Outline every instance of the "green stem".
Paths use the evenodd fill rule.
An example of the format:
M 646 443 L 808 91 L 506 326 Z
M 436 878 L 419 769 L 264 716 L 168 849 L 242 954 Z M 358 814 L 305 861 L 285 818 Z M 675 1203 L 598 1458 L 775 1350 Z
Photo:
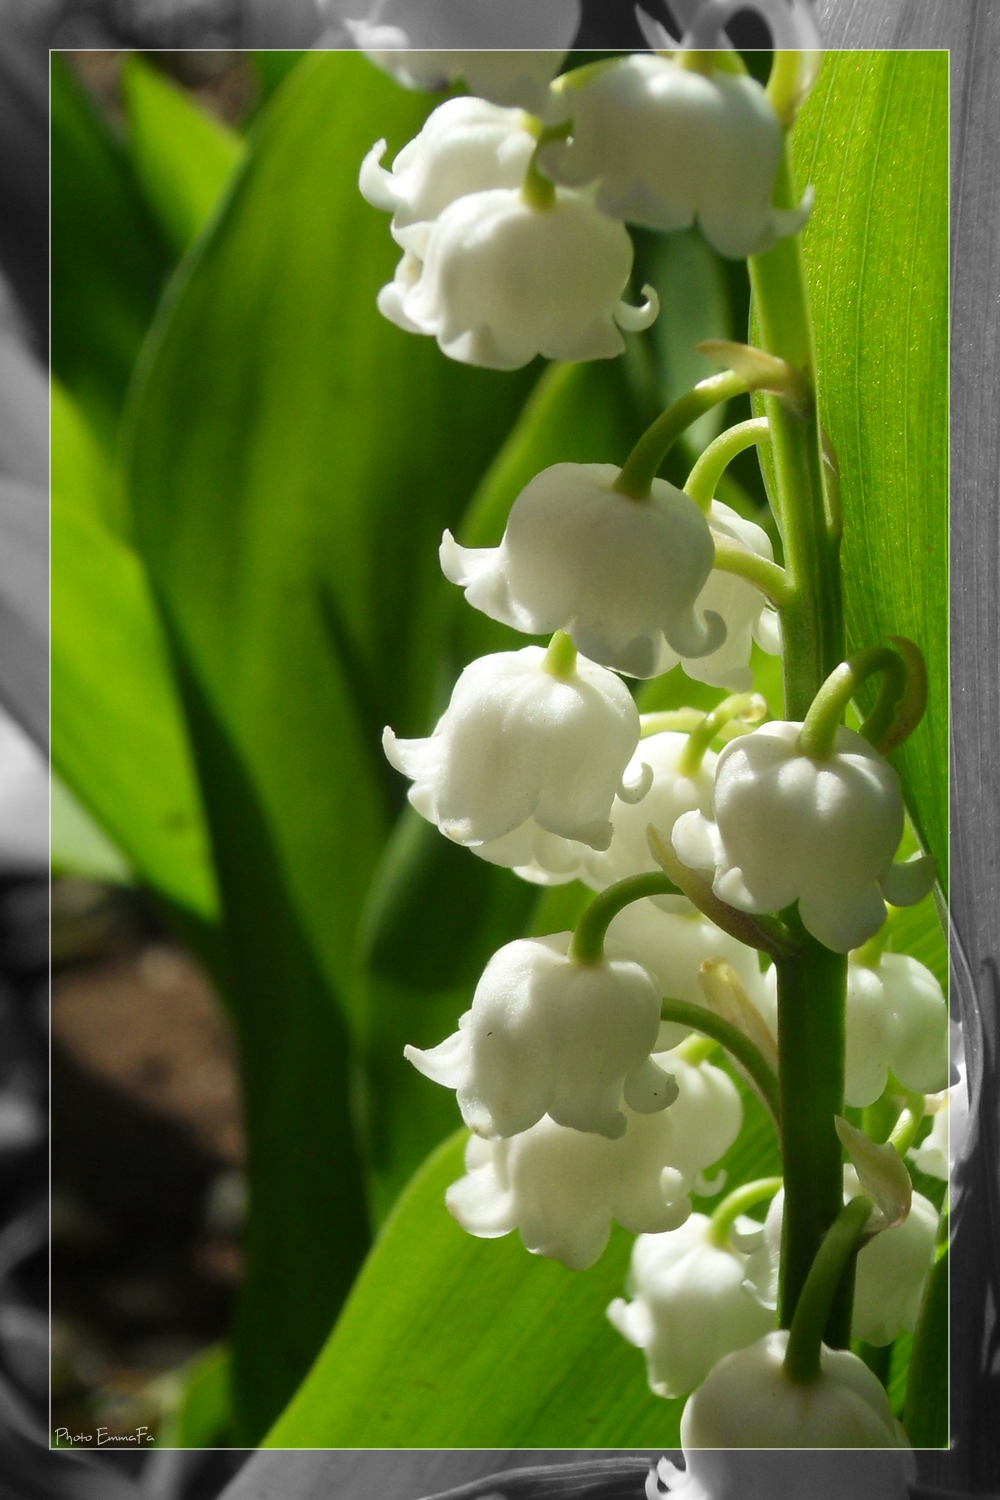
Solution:
M 575 675 L 577 652 L 571 638 L 563 631 L 556 631 L 551 639 L 542 664 L 543 669 L 558 680 L 567 681 Z
M 759 1089 L 777 1124 L 780 1118 L 780 1100 L 778 1090 L 778 1080 L 763 1055 L 744 1033 L 716 1014 L 699 1005 L 672 999 L 664 999 L 661 1009 L 661 1020 L 690 1026 L 694 1030 L 718 1042 L 747 1072 Z
M 785 571 L 781 566 L 754 552 L 712 529 L 712 536 L 715 547 L 713 568 L 743 578 L 761 591 L 772 604 L 779 608 L 791 600 L 792 594 L 787 582 Z
M 746 380 L 728 370 L 702 381 L 671 405 L 653 422 L 634 447 L 613 486 L 615 492 L 636 500 L 647 500 L 651 493 L 652 483 L 667 453 L 688 427 L 715 406 L 747 392 Z
M 788 236 L 766 254 L 748 260 L 758 341 L 766 351 L 790 364 L 802 378 L 802 399 L 797 408 L 771 395 L 762 397 L 771 430 L 775 513 L 783 541 L 787 594 L 780 607 L 786 718 L 802 722 L 823 682 L 845 656 L 838 528 L 831 520 L 824 490 L 821 434 L 815 402 L 815 355 L 804 264 L 799 236 Z M 777 960 L 779 1076 L 783 1126 L 781 1138 L 785 1192 L 779 1300 L 780 1324 L 789 1328 L 816 1254 L 842 1206 L 842 1153 L 833 1118 L 843 1112 L 846 956 L 833 954 L 803 930 L 795 911 L 784 915 L 799 939 L 799 954 Z M 834 1294 L 829 1333 L 834 1344 L 847 1345 L 850 1325 L 850 1290 Z M 775 206 L 794 207 L 797 195 L 786 144 L 775 188 Z
M 799 956 L 777 962 L 779 1080 L 783 1123 L 781 1139 L 785 1193 L 779 1297 L 779 1320 L 782 1327 L 789 1327 L 814 1258 L 842 1203 L 842 1150 L 833 1119 L 843 1111 L 844 1049 L 844 1005 L 847 957 L 829 951 L 803 930 Z
M 675 883 L 662 873 L 655 871 L 630 877 L 613 885 L 594 898 L 578 922 L 567 954 L 574 963 L 585 966 L 599 965 L 604 959 L 604 942 L 608 926 L 617 914 L 628 905 L 649 896 L 681 893 Z
M 836 733 L 846 710 L 862 682 L 877 672 L 884 676 L 877 704 L 861 726 L 861 734 L 873 744 L 877 744 L 893 722 L 897 704 L 905 697 L 907 685 L 906 666 L 901 655 L 888 647 L 871 647 L 840 663 L 828 676 L 817 693 L 807 713 L 799 736 L 798 747 L 802 754 L 818 760 L 828 758 L 833 752 Z
M 643 739 L 655 734 L 666 732 L 689 733 L 698 727 L 705 717 L 703 710 L 691 708 L 684 708 L 640 715 L 640 735 Z
M 870 1199 L 861 1194 L 841 1208 L 819 1247 L 801 1294 L 792 1323 L 784 1361 L 785 1374 L 792 1383 L 806 1383 L 819 1379 L 821 1346 L 825 1340 L 833 1304 L 846 1282 L 853 1292 L 853 1276 L 844 1274 L 849 1270 L 873 1206 Z M 846 1347 L 850 1337 L 841 1344 L 832 1347 Z
M 772 1199 L 782 1186 L 782 1178 L 770 1177 L 744 1184 L 725 1197 L 711 1216 L 708 1238 L 719 1248 L 727 1248 L 729 1231 L 739 1216 L 760 1203 Z
M 751 722 L 759 722 L 767 712 L 766 704 L 759 694 L 744 693 L 730 696 L 724 699 L 711 711 L 707 713 L 689 734 L 687 742 L 678 759 L 677 770 L 683 776 L 694 777 L 700 769 L 705 755 L 712 741 L 733 718 L 743 718 Z
M 546 211 L 554 206 L 556 199 L 556 189 L 554 183 L 539 170 L 539 155 L 543 147 L 554 141 L 566 139 L 571 129 L 570 121 L 553 126 L 543 126 L 541 121 L 533 120 L 537 143 L 530 159 L 521 190 L 522 199 L 536 211 Z
M 801 90 L 802 53 L 794 50 L 775 50 L 766 91 L 780 123 L 787 128 L 793 122 Z
M 925 1096 L 908 1093 L 906 1104 L 889 1136 L 889 1142 L 903 1160 L 915 1140 L 925 1113 Z
M 726 429 L 704 450 L 690 471 L 684 490 L 703 511 L 708 512 L 721 476 L 732 461 L 749 447 L 769 441 L 769 430 L 767 418 L 754 418 Z

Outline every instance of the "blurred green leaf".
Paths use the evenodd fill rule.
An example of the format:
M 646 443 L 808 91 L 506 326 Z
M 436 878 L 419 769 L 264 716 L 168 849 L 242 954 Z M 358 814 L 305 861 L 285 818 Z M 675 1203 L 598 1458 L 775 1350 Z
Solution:
M 132 868 L 119 850 L 57 775 L 52 774 L 50 781 L 50 856 L 53 875 L 72 874 L 110 883 L 133 884 L 135 877 Z
M 260 92 L 257 106 L 258 110 L 266 107 L 272 96 L 294 69 L 301 59 L 308 54 L 300 50 L 254 50 L 249 53 L 249 58 L 258 82 Z
M 244 152 L 241 137 L 197 105 L 186 92 L 141 57 L 133 54 L 125 61 L 121 74 L 122 96 L 126 114 L 129 155 L 138 182 L 163 233 L 177 255 L 182 255 L 213 213 Z
M 51 79 L 51 266 L 52 370 L 77 399 L 105 446 L 113 446 L 123 399 L 141 343 L 151 320 L 173 260 L 170 248 L 145 204 L 124 149 L 108 128 L 63 56 L 53 52 Z
M 649 1392 L 642 1355 L 614 1332 L 604 1316 L 608 1303 L 622 1292 L 633 1238 L 617 1228 L 597 1265 L 581 1274 L 527 1253 L 516 1234 L 484 1242 L 467 1235 L 450 1219 L 443 1202 L 446 1185 L 462 1175 L 463 1132 L 440 1147 L 414 1179 L 390 1217 L 335 1330 L 298 1394 L 265 1440 L 270 1447 L 476 1447 L 676 1447 L 683 1400 L 665 1401 Z M 744 1092 L 746 1122 L 741 1137 L 724 1160 L 730 1186 L 774 1171 L 778 1156 L 774 1132 L 760 1105 Z
M 820 409 L 839 460 L 844 518 L 843 564 L 848 651 L 884 641 L 890 633 L 916 640 L 927 659 L 930 693 L 927 715 L 911 740 L 893 757 L 920 840 L 935 856 L 942 885 L 947 882 L 948 746 L 948 57 L 943 51 L 831 52 L 793 133 L 797 179 L 816 185 L 816 206 L 803 237 L 816 329 Z M 861 695 L 865 709 L 871 708 L 877 683 Z
M 67 393 L 54 384 L 51 412 L 52 498 L 51 531 L 51 702 L 53 763 L 60 776 L 145 883 L 166 900 L 207 921 L 217 916 L 217 900 L 203 814 L 178 697 L 170 672 L 165 645 L 143 565 L 130 547 L 111 531 L 105 521 L 115 487 L 112 471 L 82 416 Z

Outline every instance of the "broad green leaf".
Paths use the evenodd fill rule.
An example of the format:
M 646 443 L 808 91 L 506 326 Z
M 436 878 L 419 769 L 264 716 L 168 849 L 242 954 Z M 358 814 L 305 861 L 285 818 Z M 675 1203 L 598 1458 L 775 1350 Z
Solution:
M 57 492 L 52 503 L 52 751 L 54 768 L 125 856 L 140 878 L 161 896 L 207 921 L 216 915 L 216 896 L 199 795 L 162 637 L 141 563 L 127 547 L 101 524 L 66 504 Z
M 135 175 L 167 241 L 180 257 L 211 216 L 242 155 L 244 146 L 237 134 L 197 105 L 186 92 L 136 54 L 128 58 L 122 69 L 121 84 L 127 124 L 129 152 Z
M 455 522 L 523 397 L 527 375 L 511 377 L 460 367 L 444 359 L 432 341 L 404 334 L 379 317 L 374 296 L 398 257 L 384 217 L 357 194 L 357 164 L 374 139 L 387 132 L 397 147 L 418 128 L 428 102 L 399 89 L 356 53 L 306 58 L 268 112 L 225 212 L 195 258 L 151 349 L 132 419 L 130 489 L 143 551 L 185 657 L 246 764 L 302 922 L 329 975 L 347 990 L 356 920 L 387 828 L 387 810 L 402 800 L 403 783 L 386 765 L 378 742 L 386 722 L 405 735 L 427 730 L 446 590 L 435 555 L 443 525 Z
M 385 722 L 406 734 L 426 729 L 447 595 L 435 555 L 441 529 L 455 522 L 534 376 L 504 377 L 448 363 L 432 342 L 404 334 L 379 317 L 374 299 L 398 257 L 385 220 L 357 192 L 357 165 L 374 139 L 387 132 L 397 148 L 419 127 L 428 101 L 400 90 L 355 53 L 305 59 L 267 111 L 223 212 L 189 258 L 146 354 L 130 417 L 127 472 L 137 536 L 164 614 L 209 816 L 227 937 L 223 978 L 243 1058 L 251 1196 L 247 1271 L 233 1343 L 237 1441 L 254 1441 L 288 1398 L 325 1336 L 367 1247 L 367 1214 L 349 1101 L 349 1038 L 356 924 L 403 785 L 384 762 L 379 742 Z
M 301 50 L 254 50 L 249 53 L 249 59 L 257 79 L 259 88 L 258 109 L 265 108 L 273 95 L 304 56 L 309 55 Z
M 124 149 L 110 132 L 63 55 L 53 53 L 51 81 L 51 260 L 52 370 L 79 402 L 106 447 L 113 444 L 123 398 L 138 351 L 154 312 L 173 257 L 140 192 Z
M 917 641 L 927 659 L 930 691 L 927 717 L 894 759 L 920 839 L 936 858 L 942 884 L 947 880 L 948 540 L 948 58 L 946 52 L 831 52 L 795 130 L 793 141 L 797 178 L 816 187 L 816 205 L 803 237 L 815 321 L 821 414 L 839 459 L 844 521 L 843 563 L 848 650 L 855 650 L 899 633 Z M 866 710 L 874 699 L 875 684 L 862 696 Z
M 169 902 L 206 921 L 217 915 L 217 901 L 201 802 L 161 629 L 142 562 L 105 522 L 115 488 L 111 470 L 72 399 L 56 385 L 51 410 L 52 494 L 51 535 L 51 707 L 53 767 L 144 883 Z
M 481 1242 L 459 1230 L 444 1208 L 444 1188 L 462 1174 L 463 1132 L 440 1148 L 411 1183 L 387 1223 L 334 1332 L 302 1388 L 265 1441 L 271 1447 L 488 1447 L 556 1447 L 677 1446 L 682 1400 L 667 1402 L 649 1392 L 642 1355 L 616 1334 L 604 1316 L 607 1303 L 621 1294 L 633 1238 L 617 1228 L 597 1266 L 578 1274 L 525 1251 L 516 1234 Z M 755 1099 L 748 1099 L 744 1132 L 726 1159 L 729 1185 L 774 1172 L 777 1156 L 773 1129 Z

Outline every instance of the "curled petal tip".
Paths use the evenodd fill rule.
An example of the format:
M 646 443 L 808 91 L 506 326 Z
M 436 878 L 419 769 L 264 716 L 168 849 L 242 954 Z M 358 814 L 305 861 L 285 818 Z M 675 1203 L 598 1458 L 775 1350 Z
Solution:
M 359 188 L 362 195 L 370 205 L 387 212 L 394 212 L 399 205 L 399 194 L 391 173 L 380 165 L 387 148 L 387 141 L 381 138 L 364 157 L 359 174 Z
M 652 785 L 654 773 L 651 767 L 647 763 L 642 763 L 639 773 L 633 781 L 629 782 L 623 777 L 617 792 L 618 799 L 628 804 L 636 804 L 644 798 Z
M 634 11 L 636 20 L 647 44 L 653 50 L 671 50 L 677 46 L 677 39 L 673 37 L 664 24 L 647 14 L 640 6 L 636 6 Z
M 679 656 L 697 660 L 711 654 L 725 643 L 727 635 L 727 627 L 722 617 L 713 611 L 706 611 L 703 622 L 699 622 L 692 609 L 687 616 L 675 621 L 666 637 L 669 645 Z
M 654 287 L 648 283 L 643 286 L 642 295 L 646 299 L 640 307 L 634 307 L 620 300 L 614 315 L 615 321 L 622 330 L 629 332 L 640 332 L 650 327 L 659 314 L 660 304 L 658 295 Z

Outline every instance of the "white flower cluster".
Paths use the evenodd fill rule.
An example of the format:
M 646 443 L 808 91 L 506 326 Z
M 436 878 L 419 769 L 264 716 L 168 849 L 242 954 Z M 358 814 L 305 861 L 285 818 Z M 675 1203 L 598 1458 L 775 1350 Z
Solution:
M 706 1060 L 718 1035 L 773 1110 L 778 1048 L 776 967 L 765 971 L 753 941 L 786 963 L 779 915 L 794 905 L 803 928 L 831 951 L 848 954 L 846 1102 L 864 1108 L 898 1084 L 915 1094 L 942 1095 L 947 1083 L 947 1004 L 933 976 L 911 957 L 864 948 L 893 906 L 919 901 L 934 878 L 930 859 L 895 863 L 905 819 L 897 773 L 865 737 L 841 727 L 813 733 L 827 699 L 803 722 L 762 723 L 764 700 L 733 696 L 701 723 L 693 711 L 645 725 L 622 677 L 656 678 L 680 663 L 692 679 L 747 695 L 752 643 L 781 652 L 777 616 L 766 600 L 789 598 L 766 532 L 690 483 L 701 504 L 659 477 L 642 444 L 625 465 L 558 463 L 535 475 L 516 498 L 497 546 L 466 547 L 444 532 L 440 567 L 475 609 L 513 630 L 550 639 L 466 665 L 432 734 L 416 740 L 383 733 L 388 761 L 411 780 L 410 803 L 449 839 L 541 886 L 579 880 L 601 894 L 576 931 L 513 940 L 493 955 L 451 1037 L 405 1056 L 432 1081 L 454 1090 L 469 1137 L 464 1175 L 447 1190 L 447 1208 L 468 1233 L 487 1239 L 518 1231 L 527 1250 L 581 1270 L 601 1256 L 615 1222 L 637 1236 L 626 1299 L 611 1303 L 610 1320 L 646 1356 L 652 1388 L 666 1397 L 691 1393 L 681 1426 L 685 1447 L 900 1447 L 905 1443 L 878 1380 L 848 1351 L 821 1349 L 815 1375 L 794 1379 L 783 1363 L 789 1333 L 774 1328 L 783 1195 L 779 1190 L 763 1224 L 737 1216 L 731 1196 L 711 1219 L 692 1211 L 691 1197 L 715 1190 L 703 1176 L 736 1142 L 744 1112 L 734 1079 Z M 552 7 L 563 38 L 546 58 L 447 50 L 454 0 L 403 9 L 398 0 L 379 0 L 367 17 L 342 15 L 352 38 L 409 87 L 464 80 L 475 93 L 443 102 L 387 169 L 384 140 L 365 157 L 359 185 L 368 202 L 389 214 L 403 258 L 378 303 L 386 317 L 465 363 L 510 370 L 531 360 L 611 358 L 624 348 L 621 329 L 644 327 L 657 313 L 654 293 L 639 310 L 623 301 L 633 265 L 628 223 L 666 232 L 695 224 L 722 255 L 757 255 L 800 227 L 809 210 L 773 206 L 784 124 L 757 83 L 695 49 L 734 10 L 727 0 L 680 0 L 686 42 L 677 54 L 613 58 L 556 79 L 578 18 L 576 3 Z M 859 1251 L 853 1334 L 879 1345 L 914 1327 L 938 1232 L 933 1206 L 917 1193 L 907 1216 Z M 805 0 L 760 0 L 760 8 L 807 30 Z M 914 1156 L 933 1172 L 942 1148 L 937 1124 Z M 484 47 L 497 12 L 472 4 Z M 862 1191 L 847 1168 L 845 1201 Z
M 405 254 L 377 300 L 381 313 L 404 330 L 434 337 L 445 354 L 463 363 L 514 370 L 535 358 L 582 360 L 616 357 L 624 348 L 621 330 L 642 331 L 657 317 L 658 302 L 650 287 L 640 308 L 623 301 L 634 253 L 626 223 L 662 230 L 680 230 L 696 222 L 719 253 L 735 258 L 760 253 L 801 227 L 809 213 L 809 194 L 797 210 L 777 210 L 771 202 L 784 139 L 782 127 L 764 89 L 748 76 L 709 66 L 700 71 L 687 67 L 684 57 L 632 55 L 592 65 L 553 82 L 579 18 L 577 1 L 525 10 L 525 39 L 545 33 L 555 49 L 540 53 L 440 50 L 441 39 L 456 35 L 454 0 L 404 10 L 399 0 L 381 0 L 368 18 L 341 16 L 342 32 L 408 86 L 435 88 L 463 78 L 474 97 L 450 99 L 433 111 L 420 134 L 399 152 L 388 171 L 381 164 L 387 143 L 377 142 L 361 167 L 360 190 L 372 205 L 392 214 L 392 234 Z M 499 46 L 498 34 L 512 35 L 512 17 L 481 5 L 463 19 L 485 49 Z

